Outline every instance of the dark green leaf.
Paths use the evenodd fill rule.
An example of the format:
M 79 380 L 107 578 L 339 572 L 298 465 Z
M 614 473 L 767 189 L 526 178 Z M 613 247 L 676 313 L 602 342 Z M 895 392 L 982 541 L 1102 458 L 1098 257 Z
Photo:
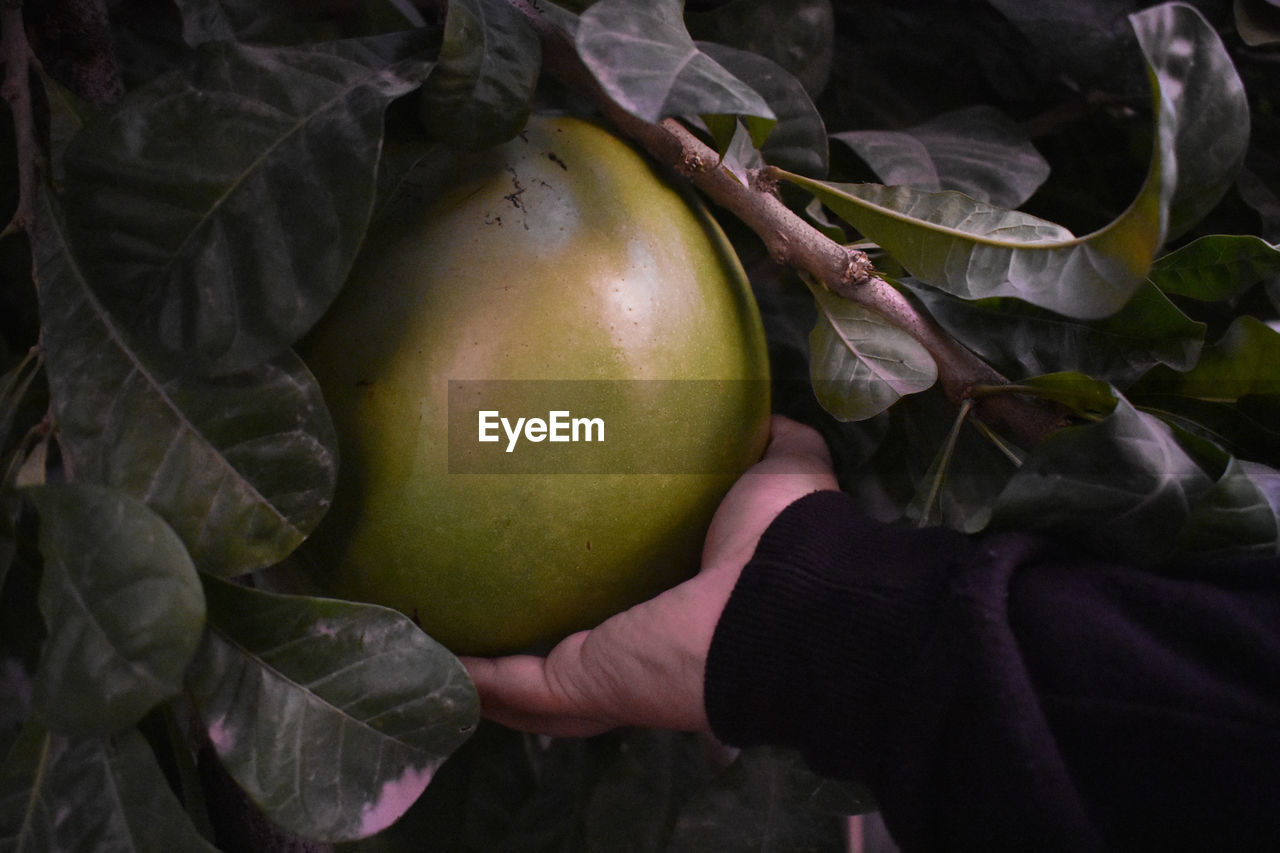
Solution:
M 887 409 L 903 396 L 929 388 L 937 379 L 937 367 L 927 350 L 906 332 L 876 314 L 817 285 L 810 285 L 818 307 L 818 317 L 810 338 L 810 369 L 815 394 L 825 409 L 840 420 L 862 420 Z
M 1280 473 L 1276 469 L 1252 462 L 1233 459 L 1224 474 L 1194 507 L 1187 526 L 1180 537 L 1183 549 L 1194 552 L 1253 551 L 1275 555 L 1280 553 Z
M 760 149 L 766 161 L 797 173 L 814 176 L 824 176 L 827 171 L 828 150 L 826 128 L 813 103 L 798 81 L 777 64 L 757 54 L 709 43 L 698 43 L 699 48 L 731 73 L 748 84 L 764 98 L 777 118 L 777 124 Z
M 1025 132 L 1012 120 L 996 109 L 985 106 L 974 106 L 944 114 L 907 130 L 865 130 L 833 134 L 833 138 L 849 146 L 867 163 L 884 184 L 907 186 L 931 192 L 954 190 L 994 206 L 1014 208 L 1026 201 L 1049 175 L 1049 166 L 1026 137 Z
M 812 192 L 839 215 L 882 246 L 915 277 L 964 299 L 1013 296 L 1064 315 L 1095 320 L 1117 312 L 1143 282 L 1157 250 L 1165 240 L 1171 218 L 1181 221 L 1202 215 L 1206 198 L 1216 202 L 1235 177 L 1247 139 L 1233 129 L 1247 126 L 1248 113 L 1232 63 L 1215 32 L 1193 7 L 1172 2 L 1132 17 L 1151 73 L 1156 145 L 1147 179 L 1131 207 L 1110 225 L 1079 239 L 1060 226 L 1025 214 L 977 202 L 954 192 L 930 193 L 871 184 L 827 184 L 790 175 L 789 179 Z M 1203 113 L 1213 115 L 1214 123 L 1206 124 Z
M 1234 7 L 1236 26 L 1243 42 L 1252 47 L 1275 44 L 1280 41 L 1280 11 L 1271 0 L 1235 0 Z
M 999 11 L 1028 42 L 1036 59 L 1045 64 L 1049 73 L 1068 76 L 1079 89 L 1095 86 L 1120 87 L 1123 92 L 1141 88 L 1140 70 L 1117 61 L 1117 54 L 1132 44 L 1124 16 L 1148 4 L 1150 0 L 1040 0 L 1032 4 L 1019 0 L 990 0 L 990 4 Z
M 871 459 L 871 466 L 858 473 L 855 493 L 875 507 L 886 520 L 900 516 L 916 524 L 939 525 L 966 532 L 982 530 L 989 521 L 993 503 L 1017 468 L 1017 451 L 985 434 L 974 419 L 966 417 L 957 432 L 958 410 L 938 386 L 903 399 L 889 411 L 884 434 Z
M 460 148 L 479 148 L 509 140 L 524 126 L 540 70 L 541 52 L 540 40 L 525 15 L 505 0 L 452 0 L 448 4 L 443 43 L 437 65 L 422 88 L 419 103 L 423 124 L 433 136 Z
M 964 301 L 908 280 L 904 282 L 925 304 L 934 318 L 971 349 L 1015 378 L 1064 371 L 1077 371 L 1124 387 L 1158 364 L 1164 364 L 1184 371 L 1199 357 L 1206 326 L 1190 320 L 1151 284 L 1142 285 L 1119 312 L 1103 320 L 1079 320 L 1007 298 Z
M 424 25 L 422 16 L 409 0 L 357 0 L 341 3 L 302 3 L 295 0 L 174 0 L 182 17 L 183 38 L 192 47 L 211 41 L 239 41 L 262 44 L 289 44 L 377 34 Z
M 204 625 L 204 595 L 184 545 L 162 519 L 137 500 L 105 487 L 63 482 L 25 489 L 40 516 L 39 543 L 44 562 L 38 601 L 47 631 L 34 681 L 33 700 L 37 719 L 55 730 L 77 734 L 110 734 L 134 724 L 153 706 L 181 691 L 183 671 L 194 653 Z
M 687 802 L 680 811 L 669 844 L 660 849 L 674 853 L 697 853 L 710 850 L 729 853 L 844 853 L 847 848 L 847 831 L 842 817 L 815 807 L 815 796 L 823 782 L 803 765 L 799 757 L 782 749 L 760 748 L 742 751 L 733 763 Z
M 396 820 L 421 794 L 441 762 L 469 736 L 479 717 L 475 690 L 458 660 L 399 613 L 384 608 L 342 601 L 262 593 L 205 577 L 209 607 L 208 630 L 188 673 L 188 687 L 223 766 L 273 822 L 301 836 L 331 841 L 350 840 L 376 833 Z
M 1156 260 L 1150 272 L 1151 279 L 1162 291 L 1208 301 L 1222 301 L 1241 293 L 1263 280 L 1280 273 L 1280 250 L 1255 235 L 1211 235 L 1196 240 L 1183 247 Z
M 1211 444 L 1227 454 L 1280 468 L 1280 395 L 1248 396 L 1232 402 L 1207 401 L 1181 395 L 1151 392 L 1145 382 L 1140 386 L 1136 386 L 1127 392 L 1135 404 L 1181 430 Z
M 1026 389 L 1037 398 L 1056 402 L 1070 409 L 1079 416 L 1094 418 L 1106 416 L 1114 410 L 1117 400 L 1109 383 L 1072 371 L 1067 371 L 1031 377 L 1021 382 L 1017 387 Z
M 101 304 L 68 246 L 63 225 L 45 197 L 32 234 L 41 307 L 46 366 L 61 445 L 78 479 L 115 486 L 147 502 L 181 535 L 198 566 L 220 574 L 242 573 L 275 563 L 294 549 L 321 518 L 331 496 L 336 472 L 336 437 L 317 385 L 299 359 L 291 353 L 241 374 L 215 379 L 175 375 L 164 358 L 134 346 L 111 313 Z
M 263 48 L 224 42 L 203 45 L 191 70 L 168 74 L 131 93 L 118 105 L 87 124 L 67 150 L 67 195 L 73 240 L 88 282 L 125 327 L 165 349 L 175 362 L 215 374 L 246 369 L 282 352 L 318 319 L 342 284 L 365 233 L 374 199 L 385 106 L 420 83 L 431 66 L 422 58 L 425 36 L 412 33 L 301 48 Z
M 1236 318 L 1220 340 L 1205 349 L 1193 369 L 1180 374 L 1168 369 L 1153 370 L 1142 382 L 1138 389 L 1144 393 L 1175 394 L 1207 401 L 1232 402 L 1251 395 L 1280 395 L 1280 333 L 1253 317 L 1243 315 Z
M 601 0 L 581 15 L 576 35 L 577 49 L 583 60 L 608 95 L 628 112 L 651 122 L 670 116 L 717 115 L 745 116 L 754 138 L 760 140 L 771 126 L 775 115 L 761 96 L 697 48 L 682 22 L 680 0 Z
M 109 739 L 72 737 L 51 733 L 33 724 L 27 726 L 0 768 L 0 848 L 8 853 L 141 853 L 168 851 L 187 853 L 216 853 L 216 849 L 197 833 L 170 789 L 144 738 L 135 730 L 129 730 Z
M 1034 448 L 998 498 L 992 518 L 992 526 L 1045 531 L 1060 536 L 1070 536 L 1119 558 L 1147 565 L 1169 555 L 1193 505 L 1214 483 L 1181 446 L 1169 427 L 1153 416 L 1135 410 L 1128 401 L 1121 399 L 1113 413 L 1099 423 L 1061 430 Z
M 662 853 L 671 849 L 668 838 L 679 814 L 701 787 L 708 782 L 713 771 L 707 759 L 707 748 L 696 736 L 680 732 L 635 730 L 625 734 L 616 751 L 591 780 L 582 817 L 584 838 L 582 849 L 628 853 Z M 740 816 L 750 814 L 744 802 Z M 717 851 L 733 848 L 716 846 Z
M 830 0 L 733 0 L 714 4 L 713 11 L 701 13 L 687 12 L 686 19 L 689 29 L 696 39 L 705 40 L 748 51 L 773 61 L 800 81 L 810 96 L 816 98 L 827 84 L 832 65 L 835 29 L 834 12 Z

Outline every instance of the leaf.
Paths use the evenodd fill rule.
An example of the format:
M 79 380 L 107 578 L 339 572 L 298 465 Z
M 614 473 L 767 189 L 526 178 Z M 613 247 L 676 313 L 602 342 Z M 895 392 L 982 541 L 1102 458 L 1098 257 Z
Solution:
M 216 849 L 196 832 L 170 789 L 143 736 L 133 729 L 109 739 L 73 737 L 52 733 L 29 723 L 0 768 L 0 848 L 8 853 L 71 853 L 75 851 L 134 853 L 138 851 L 180 851 L 194 853 L 217 853 Z
M 43 195 L 32 233 L 48 380 L 61 446 L 78 479 L 118 487 L 151 506 L 180 534 L 198 567 L 223 575 L 247 572 L 279 561 L 296 547 L 320 519 L 332 494 L 336 473 L 336 437 L 317 385 L 299 359 L 291 353 L 241 374 L 215 379 L 175 375 L 164 358 L 135 345 L 89 286 L 50 199 Z
M 1117 399 L 1108 383 L 1073 371 L 1064 371 L 1029 378 L 1020 383 L 1018 387 L 1026 389 L 1037 398 L 1056 402 L 1070 409 L 1079 416 L 1090 418 L 1104 417 L 1113 411 L 1117 403 Z
M 1235 319 L 1219 341 L 1204 350 L 1194 368 L 1181 374 L 1167 369 L 1154 371 L 1144 378 L 1139 389 L 1142 393 L 1175 394 L 1207 401 L 1234 402 L 1249 395 L 1280 395 L 1280 333 L 1253 317 L 1243 314 Z
M 1156 144 L 1146 181 L 1130 208 L 1113 222 L 1090 235 L 1078 238 L 1060 226 L 1025 214 L 984 204 L 955 193 L 928 193 L 873 184 L 828 184 L 784 173 L 784 177 L 814 193 L 836 213 L 880 245 L 918 279 L 962 298 L 1015 297 L 1063 315 L 1094 320 L 1116 313 L 1143 282 L 1158 248 L 1185 221 L 1191 221 L 1223 194 L 1237 172 L 1248 139 L 1236 128 L 1248 126 L 1248 109 L 1231 61 L 1215 32 L 1193 7 L 1171 2 L 1131 17 L 1148 62 L 1156 121 Z M 1204 113 L 1214 116 L 1213 124 L 1205 123 Z
M 418 798 L 443 760 L 466 739 L 478 721 L 478 698 L 460 663 L 401 614 L 375 606 L 335 600 L 267 594 L 204 577 L 209 607 L 208 630 L 188 673 L 188 687 L 221 762 L 236 781 L 273 822 L 301 836 L 330 841 L 352 840 L 378 832 L 393 822 Z
M 836 27 L 832 3 L 828 0 L 732 0 L 702 6 L 712 6 L 706 13 L 686 10 L 685 21 L 694 38 L 740 49 L 771 60 L 799 80 L 810 96 L 816 98 L 827 84 L 832 68 Z
M 1280 273 L 1280 249 L 1253 235 L 1213 235 L 1200 238 L 1156 260 L 1150 272 L 1150 278 L 1162 291 L 1207 301 L 1223 301 L 1242 293 L 1258 283 Z
M 801 174 L 821 176 L 826 174 L 828 163 L 827 133 L 823 120 L 799 81 L 775 63 L 757 54 L 709 43 L 697 43 L 700 49 L 735 76 L 747 83 L 764 98 L 777 118 L 777 123 L 760 149 L 766 161 Z
M 944 114 L 907 130 L 864 130 L 832 134 L 832 138 L 849 146 L 868 164 L 884 184 L 906 186 L 931 192 L 946 190 L 958 191 L 976 200 L 1001 207 L 1014 208 L 1026 201 L 1049 175 L 1049 166 L 1015 122 L 993 107 L 973 106 Z
M 763 98 L 696 47 L 683 24 L 680 0 L 600 0 L 580 16 L 575 40 L 579 54 L 604 91 L 625 110 L 652 123 L 669 116 L 736 115 L 745 117 L 755 139 L 760 140 L 772 125 L 775 116 Z
M 983 529 L 989 521 L 995 500 L 1018 467 L 1008 446 L 996 443 L 975 426 L 976 420 L 966 417 L 964 426 L 957 431 L 958 410 L 937 385 L 927 391 L 903 399 L 886 414 L 885 434 L 876 447 L 870 463 L 854 474 L 850 489 L 863 500 L 875 501 L 878 517 L 889 521 L 900 517 L 919 525 L 927 502 L 930 508 L 927 523 L 971 533 Z M 947 454 L 955 430 L 954 450 Z
M 1127 394 L 1136 405 L 1186 433 L 1209 442 L 1223 453 L 1280 468 L 1280 396 L 1248 396 L 1232 402 L 1206 401 L 1178 394 L 1152 393 L 1145 382 L 1128 390 Z
M 782 749 L 760 747 L 744 751 L 707 786 L 690 798 L 678 814 L 670 843 L 661 849 L 670 853 L 716 850 L 725 853 L 789 853 L 793 851 L 844 851 L 848 832 L 841 817 L 819 808 L 814 799 L 824 783 L 804 766 L 799 756 Z
M 1222 476 L 1195 506 L 1180 539 L 1181 546 L 1188 551 L 1201 553 L 1252 551 L 1275 555 L 1280 553 L 1280 472 L 1273 468 L 1247 461 L 1233 458 Z
M 906 279 L 905 283 L 946 330 L 987 361 L 1000 367 L 1007 375 L 1018 377 L 1073 370 L 1125 387 L 1159 363 L 1185 370 L 1194 364 L 1200 353 L 1206 325 L 1190 320 L 1151 284 L 1142 285 L 1120 311 L 1105 319 L 1088 321 L 1057 314 L 1008 297 L 965 301 Z
M 182 19 L 183 38 L 192 48 L 213 41 L 237 41 L 260 44 L 294 44 L 310 41 L 325 41 L 337 38 L 371 35 L 423 26 L 425 22 L 420 12 L 407 0 L 363 0 L 357 3 L 300 3 L 295 0 L 175 0 Z
M 88 122 L 66 154 L 68 224 L 89 285 L 135 336 L 155 341 L 176 363 L 208 373 L 235 373 L 280 354 L 321 316 L 344 281 L 367 226 L 374 199 L 385 105 L 419 84 L 431 66 L 422 57 L 424 36 L 414 33 L 297 48 L 252 47 L 223 41 L 202 46 L 190 71 L 169 73 L 130 93 L 113 109 Z
M 810 371 L 815 394 L 822 406 L 836 418 L 845 421 L 866 419 L 890 407 L 900 398 L 929 388 L 937 378 L 937 367 L 927 350 L 906 332 L 874 313 L 811 283 L 810 288 L 817 303 L 818 317 L 810 337 Z
M 422 123 L 434 137 L 460 148 L 481 148 L 512 139 L 525 123 L 541 66 L 541 41 L 525 15 L 505 0 L 452 0 L 448 4 L 443 43 L 437 64 L 418 95 Z
M 1237 29 L 1243 42 L 1250 47 L 1255 47 L 1274 44 L 1280 41 L 1280 12 L 1271 0 L 1235 0 L 1233 5 Z
M 1150 564 L 1170 554 L 1196 500 L 1207 492 L 1214 482 L 1182 448 L 1170 428 L 1155 417 L 1138 411 L 1126 400 L 1120 399 L 1113 413 L 1099 423 L 1061 430 L 1034 448 L 995 502 L 992 527 L 1043 531 L 1056 536 L 1070 536 L 1103 553 L 1138 564 Z
M 66 482 L 25 489 L 40 516 L 39 544 L 44 564 L 38 599 L 47 632 L 34 682 L 33 700 L 37 719 L 55 730 L 76 734 L 109 734 L 134 724 L 156 704 L 180 692 L 183 672 L 199 641 L 205 613 L 204 598 L 194 568 L 180 540 L 160 518 L 140 502 L 107 488 Z

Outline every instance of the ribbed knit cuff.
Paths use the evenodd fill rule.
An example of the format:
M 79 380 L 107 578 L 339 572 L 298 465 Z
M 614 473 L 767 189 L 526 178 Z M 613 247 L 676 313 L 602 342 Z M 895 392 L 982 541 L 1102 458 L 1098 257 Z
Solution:
M 767 529 L 732 594 L 713 637 L 705 677 L 707 713 L 714 731 L 723 742 L 740 746 L 768 743 L 799 748 L 818 769 L 843 775 L 857 772 L 839 763 L 848 755 L 863 755 L 897 699 L 904 676 L 931 635 L 931 624 L 946 592 L 951 566 L 964 562 L 974 547 L 968 538 L 949 530 L 901 530 L 869 519 L 840 491 L 815 492 L 789 505 Z

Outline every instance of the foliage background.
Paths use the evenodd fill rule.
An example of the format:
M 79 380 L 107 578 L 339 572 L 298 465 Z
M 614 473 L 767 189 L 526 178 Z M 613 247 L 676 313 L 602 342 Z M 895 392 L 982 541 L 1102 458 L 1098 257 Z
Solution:
M 382 609 L 297 595 L 279 585 L 291 552 L 323 517 L 338 460 L 325 404 L 292 346 L 335 296 L 381 202 L 410 167 L 444 144 L 478 146 L 514 134 L 530 108 L 592 109 L 580 91 L 552 74 L 558 49 L 529 20 L 555 27 L 612 100 L 645 119 L 686 116 L 745 181 L 768 162 L 787 202 L 834 235 L 863 247 L 900 294 L 1014 382 L 1020 400 L 1053 403 L 1072 425 L 1036 446 L 996 436 L 934 381 L 941 369 L 930 349 L 774 259 L 732 212 L 715 207 L 750 273 L 771 336 L 777 408 L 820 427 L 835 450 L 844 486 L 899 523 L 1035 527 L 1155 564 L 1179 553 L 1280 548 L 1280 337 L 1280 168 L 1276 94 L 1280 8 L 1268 0 L 1182 4 L 968 0 L 926 6 L 835 0 L 564 4 L 455 0 L 446 8 L 400 0 L 34 2 L 5 16 L 4 209 L 17 211 L 0 251 L 0 850 L 283 848 L 301 836 L 312 849 L 571 850 L 841 850 L 845 815 L 875 808 L 865 791 L 814 777 L 783 750 L 722 751 L 693 736 L 627 731 L 588 740 L 544 741 L 477 724 L 476 696 L 456 660 L 403 617 Z M 958 271 L 937 262 L 958 252 L 970 260 Z M 641 72 L 680 66 L 669 79 Z

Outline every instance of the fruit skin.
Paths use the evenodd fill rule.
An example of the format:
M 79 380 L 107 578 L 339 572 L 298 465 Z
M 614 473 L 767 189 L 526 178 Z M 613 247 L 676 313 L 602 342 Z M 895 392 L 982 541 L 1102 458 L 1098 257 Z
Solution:
M 639 602 L 696 571 L 705 529 L 725 490 L 761 453 L 768 436 L 768 357 L 759 313 L 735 253 L 708 213 L 665 180 L 633 148 L 595 125 L 575 118 L 534 116 L 520 136 L 503 146 L 465 155 L 414 177 L 374 230 L 342 294 L 300 349 L 324 390 L 339 435 L 341 463 L 336 499 L 304 552 L 325 593 L 392 606 L 417 619 L 426 632 L 458 654 L 494 654 L 541 646 Z M 602 409 L 645 425 L 644 440 L 611 445 L 604 473 L 450 474 L 448 453 L 448 382 L 462 379 L 581 380 Z M 673 391 L 684 384 L 632 382 L 649 379 L 731 380 L 695 408 Z M 509 383 L 512 393 L 497 406 L 504 415 L 534 416 L 518 389 L 557 387 L 538 383 Z M 457 417 L 454 430 L 474 428 L 474 421 Z M 652 392 L 669 388 L 674 394 L 655 403 Z M 696 470 L 705 455 L 711 473 L 679 473 Z

